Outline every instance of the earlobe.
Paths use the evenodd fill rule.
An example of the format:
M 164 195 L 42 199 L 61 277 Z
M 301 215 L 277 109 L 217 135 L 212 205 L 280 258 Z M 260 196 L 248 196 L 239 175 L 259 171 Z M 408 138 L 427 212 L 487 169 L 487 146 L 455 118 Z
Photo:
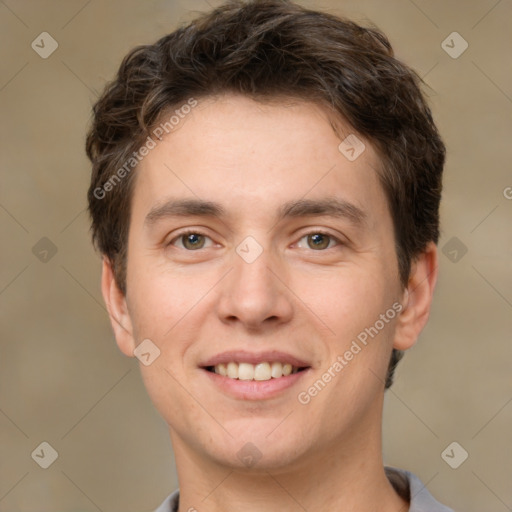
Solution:
M 103 257 L 102 278 L 102 294 L 107 308 L 117 344 L 122 353 L 130 357 L 134 357 L 135 344 L 134 339 L 131 319 L 128 310 L 125 296 L 119 288 L 115 279 L 110 260 L 105 256 Z
M 400 350 L 406 350 L 414 345 L 425 325 L 428 319 L 432 300 L 438 273 L 438 258 L 436 245 L 431 241 L 424 251 L 416 258 L 412 264 L 408 285 L 404 292 L 402 300 L 403 308 L 397 323 L 393 348 Z

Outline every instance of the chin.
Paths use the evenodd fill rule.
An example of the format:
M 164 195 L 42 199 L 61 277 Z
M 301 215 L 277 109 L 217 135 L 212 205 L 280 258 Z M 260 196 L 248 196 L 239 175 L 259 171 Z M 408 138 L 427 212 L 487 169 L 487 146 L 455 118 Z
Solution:
M 250 429 L 241 430 L 236 436 L 232 431 L 233 437 L 225 443 L 218 442 L 217 449 L 212 450 L 212 444 L 203 447 L 209 451 L 212 458 L 217 463 L 229 467 L 238 472 L 254 473 L 279 470 L 284 468 L 288 468 L 305 454 L 305 444 L 304 439 L 300 439 L 289 432 L 283 431 L 284 435 L 276 436 L 270 432 L 280 423 L 274 421 L 271 428 L 256 431 L 253 424 Z

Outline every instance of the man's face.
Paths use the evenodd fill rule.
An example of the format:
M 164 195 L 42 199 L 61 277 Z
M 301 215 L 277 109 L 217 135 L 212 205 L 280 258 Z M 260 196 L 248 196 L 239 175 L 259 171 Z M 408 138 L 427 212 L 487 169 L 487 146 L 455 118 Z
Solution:
M 195 453 L 220 463 L 244 467 L 244 450 L 269 469 L 297 463 L 343 442 L 380 431 L 381 403 L 385 376 L 394 338 L 396 316 L 389 311 L 402 302 L 391 215 L 375 170 L 379 159 L 367 140 L 364 152 L 353 161 L 350 149 L 344 153 L 337 146 L 351 131 L 346 126 L 341 140 L 334 132 L 323 109 L 308 102 L 265 105 L 240 96 L 230 95 L 201 101 L 140 163 L 134 188 L 128 250 L 126 302 L 133 334 L 133 345 L 119 343 L 126 354 L 147 338 L 159 348 L 161 354 L 151 365 L 140 367 L 150 397 L 170 426 L 173 442 L 186 446 Z M 216 203 L 223 211 L 220 217 L 207 212 L 172 209 L 173 203 L 184 200 Z M 341 206 L 336 212 L 307 207 L 326 199 Z M 252 370 L 261 380 L 250 380 Z M 294 373 L 287 374 L 291 363 Z

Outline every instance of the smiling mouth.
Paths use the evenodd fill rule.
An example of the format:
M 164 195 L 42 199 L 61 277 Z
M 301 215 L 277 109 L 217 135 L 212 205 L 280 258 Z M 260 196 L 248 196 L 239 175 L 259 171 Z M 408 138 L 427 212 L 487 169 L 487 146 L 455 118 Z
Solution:
M 272 379 L 277 379 L 306 370 L 309 367 L 296 367 L 288 363 L 274 362 L 262 362 L 254 365 L 250 363 L 240 362 L 234 362 L 222 363 L 212 366 L 208 366 L 203 369 L 208 371 L 233 380 L 256 381 L 268 381 Z

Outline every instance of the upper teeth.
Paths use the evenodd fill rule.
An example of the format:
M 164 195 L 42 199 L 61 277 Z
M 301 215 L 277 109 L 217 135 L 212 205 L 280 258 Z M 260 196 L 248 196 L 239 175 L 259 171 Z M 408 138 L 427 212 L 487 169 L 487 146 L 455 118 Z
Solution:
M 215 373 L 234 379 L 247 380 L 257 380 L 262 381 L 289 375 L 298 371 L 298 368 L 287 363 L 283 364 L 279 362 L 263 362 L 255 365 L 248 363 L 230 362 L 226 364 L 222 363 L 214 366 Z

